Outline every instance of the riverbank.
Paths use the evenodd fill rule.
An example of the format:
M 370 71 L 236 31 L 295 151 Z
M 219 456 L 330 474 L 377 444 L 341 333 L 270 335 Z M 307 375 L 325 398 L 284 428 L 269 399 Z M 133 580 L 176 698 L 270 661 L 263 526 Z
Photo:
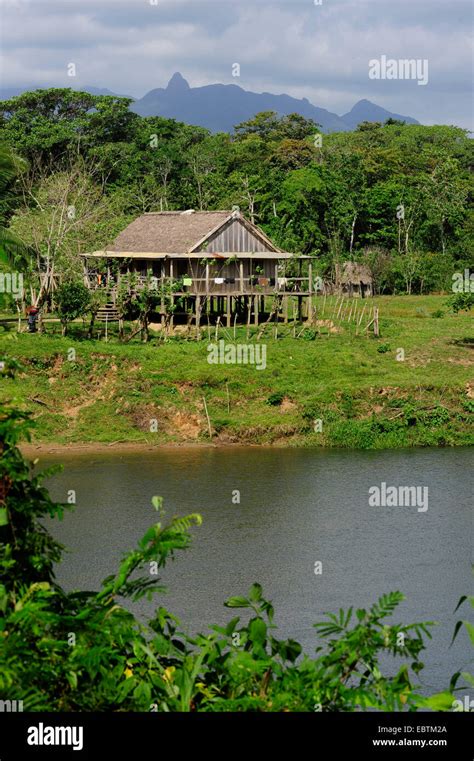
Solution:
M 59 443 L 22 443 L 20 448 L 24 455 L 31 459 L 38 456 L 63 455 L 71 456 L 108 454 L 112 452 L 120 454 L 148 453 L 159 450 L 160 452 L 173 451 L 177 449 L 189 450 L 228 447 L 235 448 L 250 447 L 263 448 L 258 445 L 233 443 L 227 445 L 210 441 L 206 442 L 202 441 L 193 443 L 187 442 L 160 444 L 145 442 L 134 442 L 118 441 L 109 443 L 91 442 L 57 444 Z
M 70 336 L 0 333 L 1 360 L 15 359 L 20 365 L 13 378 L 2 376 L 1 400 L 14 399 L 22 408 L 31 411 L 36 423 L 33 445 L 70 451 L 87 447 L 110 449 L 184 445 L 247 445 L 343 447 L 373 449 L 425 446 L 461 446 L 474 444 L 471 421 L 474 410 L 474 373 L 472 316 L 465 313 L 454 315 L 447 312 L 445 296 L 405 297 L 375 298 L 380 310 L 380 338 L 356 335 L 355 325 L 334 319 L 332 330 L 304 330 L 297 340 L 282 325 L 277 341 L 272 336 L 270 327 L 257 345 L 255 329 L 247 340 L 245 328 L 237 330 L 237 342 L 265 348 L 265 367 L 254 364 L 209 364 L 209 337 L 205 330 L 200 341 L 177 336 L 164 343 L 157 336 L 147 345 L 137 341 L 122 345 L 112 334 L 108 340 L 84 341 L 82 327 L 74 325 Z M 233 342 L 233 330 L 220 329 L 218 339 Z

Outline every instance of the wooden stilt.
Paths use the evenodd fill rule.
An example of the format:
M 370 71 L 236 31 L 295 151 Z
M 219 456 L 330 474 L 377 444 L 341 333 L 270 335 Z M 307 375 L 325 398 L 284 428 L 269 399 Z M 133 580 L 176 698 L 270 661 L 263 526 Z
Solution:
M 200 338 L 200 332 L 201 310 L 201 298 L 200 296 L 196 296 L 196 336 L 198 341 Z
M 230 328 L 231 326 L 231 303 L 232 297 L 227 295 L 226 300 L 226 327 Z

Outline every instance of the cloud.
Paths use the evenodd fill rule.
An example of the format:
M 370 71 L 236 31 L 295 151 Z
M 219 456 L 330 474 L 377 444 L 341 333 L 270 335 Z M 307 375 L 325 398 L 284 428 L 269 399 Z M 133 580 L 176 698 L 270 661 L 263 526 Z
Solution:
M 3 23 L 2 85 L 68 86 L 72 81 L 67 75 L 67 64 L 74 61 L 77 69 L 76 86 L 92 85 L 139 96 L 156 87 L 164 86 L 173 72 L 179 69 L 194 87 L 221 81 L 236 84 L 250 90 L 288 93 L 341 113 L 365 96 L 392 110 L 408 114 L 428 123 L 456 123 L 471 127 L 470 103 L 472 94 L 470 30 L 472 15 L 471 2 L 449 0 L 322 0 L 322 6 L 308 0 L 157 0 L 156 6 L 149 0 L 0 0 L 0 13 Z M 429 60 L 429 83 L 425 88 L 406 80 L 378 81 L 368 79 L 368 60 L 384 55 L 396 58 L 421 58 Z M 232 78 L 232 63 L 241 65 L 241 78 Z

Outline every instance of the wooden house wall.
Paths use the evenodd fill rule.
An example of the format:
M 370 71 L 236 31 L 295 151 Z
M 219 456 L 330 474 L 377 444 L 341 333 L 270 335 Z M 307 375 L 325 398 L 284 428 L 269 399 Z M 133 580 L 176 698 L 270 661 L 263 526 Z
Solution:
M 211 253 L 226 252 L 247 252 L 252 253 L 273 251 L 264 242 L 255 236 L 237 219 L 230 221 L 216 233 L 210 237 L 206 245 L 201 246 L 200 250 Z

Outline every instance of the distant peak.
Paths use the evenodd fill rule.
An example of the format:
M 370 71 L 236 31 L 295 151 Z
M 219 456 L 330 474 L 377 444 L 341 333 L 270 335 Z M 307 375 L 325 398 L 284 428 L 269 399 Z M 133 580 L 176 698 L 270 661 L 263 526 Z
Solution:
M 167 86 L 167 90 L 180 91 L 184 91 L 190 89 L 188 83 L 180 73 L 176 71 L 171 78 Z

